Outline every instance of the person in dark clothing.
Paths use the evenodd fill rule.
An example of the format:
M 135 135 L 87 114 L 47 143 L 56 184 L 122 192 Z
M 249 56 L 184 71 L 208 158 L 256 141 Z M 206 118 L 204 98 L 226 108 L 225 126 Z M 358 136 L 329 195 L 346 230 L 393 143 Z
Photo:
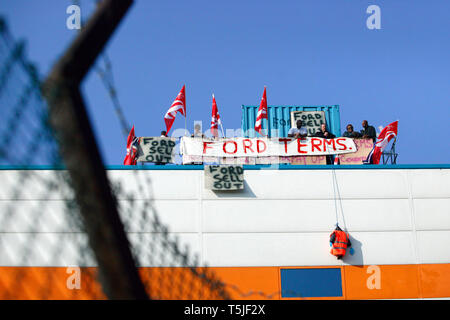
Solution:
M 367 120 L 363 120 L 362 124 L 363 130 L 361 130 L 361 134 L 362 138 L 365 138 L 372 139 L 374 143 L 376 140 L 376 131 L 374 127 L 369 125 Z
M 324 138 L 327 139 L 331 139 L 335 138 L 335 135 L 334 135 L 327 130 L 327 128 L 326 124 L 321 124 L 321 129 L 313 135 L 316 137 Z
M 161 133 L 160 137 L 167 137 L 167 132 L 163 130 L 162 132 L 161 130 Z M 156 162 L 153 164 L 158 165 L 164 165 L 167 163 L 160 162 Z
M 327 139 L 334 139 L 335 137 L 335 135 L 331 133 L 327 130 L 327 128 L 326 124 L 322 124 L 320 130 L 314 134 L 314 137 L 317 137 Z M 326 155 L 326 161 L 327 165 L 333 164 L 334 160 L 332 155 Z
M 352 124 L 348 124 L 346 128 L 346 130 L 343 134 L 343 137 L 354 138 L 358 138 L 362 137 L 360 133 L 355 131 L 354 132 L 353 126 Z

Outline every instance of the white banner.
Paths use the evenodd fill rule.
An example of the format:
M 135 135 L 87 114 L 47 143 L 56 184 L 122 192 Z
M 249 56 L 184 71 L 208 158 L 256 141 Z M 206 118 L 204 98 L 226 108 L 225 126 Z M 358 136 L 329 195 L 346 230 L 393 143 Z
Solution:
M 281 156 L 308 156 L 327 155 L 351 153 L 356 152 L 357 148 L 352 138 L 343 138 L 328 139 L 309 137 L 305 139 L 285 138 L 244 138 L 240 137 L 236 138 L 206 139 L 199 138 L 183 137 L 180 143 L 180 148 L 181 154 L 189 156 L 224 157 L 258 157 Z

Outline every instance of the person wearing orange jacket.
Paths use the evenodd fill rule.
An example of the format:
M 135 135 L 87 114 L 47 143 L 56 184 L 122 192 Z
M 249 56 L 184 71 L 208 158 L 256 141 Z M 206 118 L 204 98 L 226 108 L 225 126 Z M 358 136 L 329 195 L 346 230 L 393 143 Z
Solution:
M 330 253 L 335 256 L 338 258 L 336 259 L 342 259 L 343 256 L 345 256 L 347 248 L 351 247 L 351 243 L 349 238 L 349 234 L 345 232 L 337 225 L 336 228 L 330 236 L 330 244 L 332 248 L 331 249 Z

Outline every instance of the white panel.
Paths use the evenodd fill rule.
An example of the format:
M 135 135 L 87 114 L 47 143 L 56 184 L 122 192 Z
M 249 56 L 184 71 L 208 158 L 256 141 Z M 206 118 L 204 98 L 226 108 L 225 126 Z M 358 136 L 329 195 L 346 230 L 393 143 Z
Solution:
M 126 231 L 133 232 L 150 232 L 154 231 L 154 224 L 166 226 L 169 232 L 199 232 L 199 202 L 196 200 L 160 200 L 150 201 L 138 200 L 132 201 L 122 200 L 119 201 L 121 208 L 121 217 L 123 222 L 127 227 Z
M 112 180 L 114 184 L 120 183 L 121 188 L 125 191 L 119 194 L 120 199 L 128 199 L 130 194 L 135 199 L 194 199 L 198 198 L 199 182 L 199 176 L 203 173 L 202 171 L 188 170 L 184 171 L 176 170 L 109 170 L 108 177 Z
M 326 177 L 330 177 L 331 182 L 331 176 L 326 175 L 326 171 L 316 171 L 314 180 L 311 175 L 311 172 L 303 171 L 292 172 L 287 170 L 286 171 L 268 170 L 246 170 L 244 174 L 245 183 L 243 192 L 212 192 L 203 188 L 203 199 L 210 199 L 242 198 L 249 199 L 295 199 L 324 198 L 332 197 L 332 189 L 330 184 L 324 183 Z
M 90 252 L 87 248 L 87 235 L 80 233 L 39 233 L 0 233 L 0 266 L 94 266 L 94 261 L 89 254 Z
M 0 201 L 0 232 L 80 232 L 84 231 L 78 210 L 68 211 L 65 201 L 59 200 L 46 201 L 40 200 L 11 200 L 9 201 Z M 167 227 L 169 232 L 199 232 L 199 227 L 198 216 L 199 208 L 198 201 L 173 201 L 161 200 L 148 203 L 142 200 L 130 201 L 123 200 L 119 202 L 121 208 L 120 214 L 127 231 L 132 232 L 150 232 L 154 230 L 155 214 L 159 222 Z
M 68 211 L 66 207 L 66 202 L 62 200 L 53 200 L 49 201 L 39 200 L 14 200 L 6 201 L 0 201 L 0 232 L 81 232 L 82 229 L 78 211 Z
M 336 263 L 333 258 L 329 253 L 328 238 L 328 234 L 322 233 L 236 233 L 232 234 L 204 234 L 205 256 L 206 263 L 210 266 L 288 266 L 311 265 L 328 265 Z
M 340 195 L 343 198 L 356 199 L 384 199 L 407 198 L 409 197 L 407 181 L 407 177 L 404 170 L 363 170 L 336 170 L 335 172 Z
M 342 207 L 344 214 L 343 220 L 339 215 L 340 225 L 346 226 L 349 231 L 379 231 L 383 230 L 388 231 L 412 231 L 411 217 L 410 212 L 411 212 L 408 199 L 368 199 L 366 200 L 342 200 Z
M 205 254 L 205 261 L 211 266 L 308 266 L 349 264 L 353 265 L 374 264 L 408 264 L 415 263 L 412 241 L 412 234 L 408 232 L 393 232 L 383 233 L 367 232 L 365 233 L 351 233 L 351 239 L 355 252 L 353 256 L 347 255 L 343 261 L 338 260 L 330 254 L 329 239 L 329 233 L 274 233 L 204 234 Z
M 450 230 L 450 198 L 445 199 L 415 199 L 414 202 L 415 217 L 416 227 L 417 230 L 440 230 L 445 229 Z
M 396 264 L 415 264 L 417 260 L 414 249 L 413 240 L 413 232 L 350 232 L 350 238 L 355 254 L 346 256 L 345 262 L 351 265 L 359 265 Z
M 210 232 L 285 232 L 308 231 L 327 231 L 334 227 L 335 221 L 334 201 L 325 200 L 228 200 L 226 201 L 203 201 L 203 232 Z
M 0 266 L 97 266 L 95 260 L 87 248 L 87 235 L 80 233 L 0 233 Z M 195 234 L 182 233 L 165 235 L 161 234 L 139 233 L 128 233 L 129 240 L 139 258 L 140 266 L 180 266 L 182 263 L 180 256 L 176 254 L 171 244 L 177 242 L 179 251 L 183 253 L 188 249 L 190 260 L 195 254 L 199 256 L 199 236 Z
M 203 201 L 203 232 L 290 232 L 317 231 L 330 232 L 335 228 L 336 212 L 334 200 L 236 200 L 216 201 Z M 338 201 L 338 218 L 341 226 L 347 225 L 348 230 L 355 231 L 402 230 L 411 230 L 409 205 L 407 199 L 397 199 L 375 200 L 345 200 L 341 202 L 344 213 L 344 219 L 342 218 L 340 205 Z
M 417 234 L 417 238 L 420 261 L 420 263 L 450 263 L 450 231 L 418 231 Z
M 215 199 L 238 198 L 253 199 L 251 198 L 266 199 L 334 199 L 333 178 L 331 170 L 283 170 L 279 171 L 275 170 L 248 170 L 244 172 L 245 180 L 244 192 L 215 192 L 205 189 L 202 185 L 203 195 L 203 199 Z M 336 173 L 339 191 L 342 198 L 408 198 L 408 193 L 405 174 L 400 170 L 338 170 Z
M 201 262 L 200 252 L 200 239 L 198 234 L 188 233 L 169 234 L 167 235 L 161 234 L 139 233 L 129 233 L 128 236 L 130 242 L 133 247 L 133 250 L 138 259 L 137 263 L 139 267 L 147 267 L 158 266 L 162 267 L 175 266 L 183 266 L 183 261 L 180 254 L 188 253 L 189 261 L 190 265 L 196 255 Z M 174 246 L 175 242 L 180 253 L 176 254 Z
M 48 199 L 69 199 L 73 198 L 73 194 L 67 183 L 67 172 L 62 170 L 0 170 L 0 179 L 1 183 L 0 194 L 0 200 L 21 199 L 41 200 Z
M 425 170 L 409 170 L 412 195 L 415 198 L 450 198 L 450 170 L 448 169 L 432 170 L 429 169 Z
M 212 192 L 203 188 L 203 170 L 113 170 L 108 173 L 114 180 L 113 187 L 122 191 L 119 195 L 123 219 L 143 265 L 176 265 L 169 248 L 163 248 L 158 235 L 151 234 L 154 219 L 153 205 L 160 222 L 178 237 L 182 247 L 186 244 L 195 254 L 205 253 L 205 262 L 218 266 L 270 266 L 366 264 L 450 263 L 450 257 L 450 188 L 450 170 L 340 170 L 336 171 L 346 225 L 350 232 L 356 253 L 342 261 L 337 260 L 329 254 L 328 238 L 335 224 L 335 207 L 331 170 L 245 170 L 245 192 Z M 79 233 L 80 229 L 65 211 L 65 202 L 58 200 L 72 197 L 64 183 L 57 184 L 56 173 L 48 170 L 22 171 L 0 170 L 0 265 L 68 266 L 80 264 L 79 239 L 86 237 Z M 414 205 L 414 216 L 417 230 L 435 230 L 417 232 L 418 249 L 413 247 L 415 236 L 411 227 L 412 212 L 409 204 Z M 160 260 L 154 260 L 150 252 L 157 254 Z M 11 210 L 10 199 L 24 199 L 14 202 Z M 344 227 L 344 222 L 339 214 L 340 225 Z

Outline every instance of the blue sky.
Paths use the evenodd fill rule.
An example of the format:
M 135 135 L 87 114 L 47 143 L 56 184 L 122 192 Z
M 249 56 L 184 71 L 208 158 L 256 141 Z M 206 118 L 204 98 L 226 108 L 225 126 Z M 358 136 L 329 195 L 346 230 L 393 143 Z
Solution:
M 163 116 L 183 85 L 186 84 L 188 130 L 192 131 L 194 120 L 201 120 L 207 128 L 211 115 L 211 93 L 215 94 L 224 127 L 238 129 L 241 122 L 241 104 L 258 105 L 265 85 L 269 105 L 340 105 L 342 130 L 348 122 L 360 131 L 363 118 L 377 128 L 399 119 L 398 163 L 450 163 L 450 143 L 448 138 L 450 113 L 450 1 L 432 0 L 365 1 L 361 0 L 261 1 L 158 1 L 136 0 L 106 48 L 112 63 L 119 98 L 128 122 L 135 125 L 137 136 L 157 136 L 164 127 Z M 0 14 L 4 15 L 15 38 L 27 40 L 28 57 L 39 66 L 40 72 L 44 77 L 77 33 L 66 28 L 66 7 L 73 3 L 68 0 L 2 0 L 0 4 Z M 125 154 L 125 141 L 110 99 L 97 74 L 91 71 L 82 86 L 95 132 L 106 164 L 121 164 Z M 381 8 L 381 30 L 368 30 L 366 8 L 373 3 Z M 81 0 L 82 16 L 87 18 L 94 8 L 94 0 Z M 173 128 L 184 128 L 184 118 L 179 114 Z

